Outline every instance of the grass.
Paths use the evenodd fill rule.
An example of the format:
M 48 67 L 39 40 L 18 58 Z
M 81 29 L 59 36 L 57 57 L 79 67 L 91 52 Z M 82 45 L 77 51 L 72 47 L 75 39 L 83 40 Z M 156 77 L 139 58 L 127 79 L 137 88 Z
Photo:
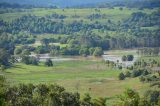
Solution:
M 109 96 L 107 97 L 114 96 L 120 94 L 127 88 L 132 88 L 138 90 L 139 92 L 143 92 L 145 90 L 149 88 L 149 84 L 141 84 L 138 78 L 128 79 L 123 81 L 119 81 L 117 77 L 118 75 L 121 71 L 115 69 L 111 69 L 106 65 L 102 62 L 98 61 L 91 61 L 87 60 L 89 61 L 76 61 L 60 62 L 54 63 L 54 67 L 47 67 L 42 64 L 44 63 L 42 63 L 38 66 L 26 65 L 19 63 L 15 64 L 12 68 L 6 70 L 5 73 L 6 76 L 8 81 L 12 84 L 25 83 L 32 83 L 36 84 L 41 83 L 56 83 L 60 85 L 65 87 L 67 91 L 71 91 L 74 92 L 78 91 L 82 94 L 88 92 L 93 96 L 97 97 L 104 96 Z
M 81 16 L 78 18 L 79 21 L 80 20 L 82 19 L 86 21 L 90 21 L 87 19 L 86 18 L 88 15 L 97 13 L 100 14 L 105 14 L 107 15 L 107 19 L 109 19 L 113 21 L 117 21 L 116 22 L 120 20 L 125 19 L 134 12 L 144 12 L 149 14 L 157 9 L 150 10 L 148 9 L 140 10 L 136 9 L 132 9 L 124 8 L 123 10 L 119 10 L 118 6 L 117 8 L 113 9 L 108 9 L 106 8 L 100 9 L 100 12 L 95 11 L 95 9 L 94 8 L 84 9 L 64 9 L 64 11 L 61 9 L 49 9 L 41 8 L 29 9 L 28 8 L 26 12 L 16 12 L 10 13 L 0 14 L 0 19 L 2 19 L 6 21 L 11 21 L 20 17 L 24 15 L 29 14 L 39 16 L 44 16 L 49 15 L 55 13 L 66 15 L 68 17 L 63 21 L 69 22 L 75 20 L 77 20 L 77 19 L 77 18 L 72 17 L 75 15 Z M 102 20 L 100 21 L 106 21 L 106 19 Z
M 160 56 L 143 56 L 139 59 L 146 61 L 155 60 L 159 63 L 160 63 Z

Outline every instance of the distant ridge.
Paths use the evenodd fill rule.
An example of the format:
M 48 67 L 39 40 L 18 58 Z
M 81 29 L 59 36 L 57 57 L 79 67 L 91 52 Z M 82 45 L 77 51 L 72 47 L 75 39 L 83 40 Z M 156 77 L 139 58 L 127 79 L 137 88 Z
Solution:
M 86 6 L 86 7 L 89 6 L 96 6 L 100 4 L 105 5 L 107 3 L 109 3 L 113 5 L 115 4 L 116 6 L 117 4 L 124 5 L 129 5 L 131 8 L 133 4 L 136 7 L 159 7 L 160 3 L 160 0 L 0 0 L 0 2 L 14 3 L 24 5 L 42 6 L 47 7 L 51 6 L 66 7 L 74 7 L 83 6 L 81 7 Z
M 125 1 L 123 0 L 0 0 L 0 2 L 16 3 L 21 4 L 26 4 L 38 6 L 56 6 L 54 5 L 61 7 L 68 7 L 82 5 L 91 4 L 95 5 L 94 4 L 107 2 L 120 1 Z

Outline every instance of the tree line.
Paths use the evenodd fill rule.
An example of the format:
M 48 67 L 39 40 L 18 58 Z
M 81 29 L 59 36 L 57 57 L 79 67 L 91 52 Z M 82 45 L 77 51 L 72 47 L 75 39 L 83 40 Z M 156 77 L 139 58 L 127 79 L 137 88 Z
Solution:
M 39 84 L 35 85 L 31 84 L 19 84 L 15 86 L 9 86 L 9 84 L 6 80 L 4 76 L 0 75 L 0 105 L 3 106 L 38 106 L 42 105 L 53 106 L 106 106 L 107 104 L 106 105 L 107 98 L 99 97 L 100 98 L 95 98 L 91 97 L 89 93 L 84 94 L 83 97 L 77 92 L 74 93 L 65 91 L 65 88 L 55 84 L 54 85 L 52 84 L 47 85 L 45 84 Z M 149 90 L 144 93 L 144 96 L 140 97 L 140 95 L 134 90 L 130 89 L 126 89 L 124 93 L 118 96 L 116 100 L 118 100 L 113 104 L 120 106 L 127 106 L 131 105 L 136 106 L 159 106 L 160 104 L 160 91 L 158 90 Z

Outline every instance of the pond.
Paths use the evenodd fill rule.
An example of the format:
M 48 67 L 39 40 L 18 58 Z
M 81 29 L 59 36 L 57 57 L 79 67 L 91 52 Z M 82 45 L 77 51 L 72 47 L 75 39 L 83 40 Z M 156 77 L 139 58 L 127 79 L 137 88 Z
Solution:
M 122 61 L 122 56 L 120 55 L 113 54 L 115 55 L 109 54 L 105 54 L 101 56 L 103 57 L 99 58 L 93 58 L 93 56 L 89 56 L 85 57 L 81 56 L 66 56 L 68 57 L 64 56 L 55 56 L 53 57 L 48 54 L 41 54 L 35 55 L 37 54 L 28 55 L 31 57 L 35 57 L 39 59 L 39 61 L 46 61 L 46 59 L 50 59 L 54 62 L 57 62 L 70 61 L 86 60 L 93 60 L 91 61 L 104 60 L 106 61 L 107 60 L 111 61 L 115 63 L 117 63 L 117 60 L 120 65 L 121 63 L 123 67 L 128 67 L 133 65 L 135 61 L 139 58 L 139 56 L 135 54 L 133 55 L 134 57 L 133 61 L 125 61 L 127 62 Z

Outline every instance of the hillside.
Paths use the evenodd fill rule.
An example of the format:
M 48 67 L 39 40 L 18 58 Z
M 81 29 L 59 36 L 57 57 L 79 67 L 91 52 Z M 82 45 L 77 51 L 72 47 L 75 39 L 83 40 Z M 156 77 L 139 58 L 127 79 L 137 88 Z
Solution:
M 62 7 L 66 7 L 75 6 L 84 5 L 91 4 L 93 5 L 98 3 L 102 3 L 117 2 L 121 2 L 125 0 L 25 0 L 21 1 L 23 0 L 1 0 L 0 2 L 16 3 L 21 4 L 37 5 L 38 6 L 49 6 L 54 5 Z M 137 1 L 142 1 L 140 0 L 127 0 L 125 1 L 130 1 L 128 2 L 132 1 L 136 2 Z

